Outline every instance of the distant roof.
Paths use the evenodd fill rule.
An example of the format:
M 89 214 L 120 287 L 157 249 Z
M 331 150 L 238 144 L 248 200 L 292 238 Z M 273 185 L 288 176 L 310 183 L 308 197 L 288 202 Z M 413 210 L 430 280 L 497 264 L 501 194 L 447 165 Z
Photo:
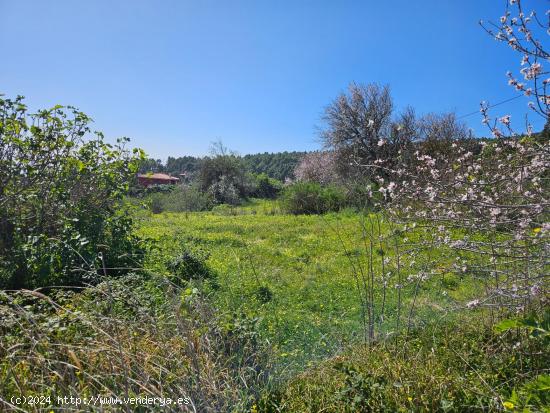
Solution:
M 159 180 L 174 181 L 178 181 L 179 179 L 166 174 L 160 173 L 154 173 L 152 174 L 138 174 L 139 179 L 140 178 L 153 179 Z

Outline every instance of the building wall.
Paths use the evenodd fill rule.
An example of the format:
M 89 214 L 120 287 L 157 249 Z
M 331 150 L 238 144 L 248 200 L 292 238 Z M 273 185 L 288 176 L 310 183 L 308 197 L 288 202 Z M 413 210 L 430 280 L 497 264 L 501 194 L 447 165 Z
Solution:
M 143 177 L 138 177 L 138 183 L 143 186 L 146 187 L 153 185 L 164 185 L 168 184 L 168 185 L 177 183 L 175 182 L 177 181 L 171 180 L 159 179 Z

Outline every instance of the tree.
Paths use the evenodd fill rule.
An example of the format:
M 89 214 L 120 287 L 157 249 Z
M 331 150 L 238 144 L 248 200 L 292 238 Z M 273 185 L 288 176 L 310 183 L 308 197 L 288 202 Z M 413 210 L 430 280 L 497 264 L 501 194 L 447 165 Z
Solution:
M 88 116 L 74 108 L 58 106 L 32 114 L 28 113 L 21 96 L 14 100 L 0 98 L 0 288 L 27 288 L 49 285 L 78 285 L 84 282 L 84 275 L 94 276 L 94 270 L 101 267 L 112 268 L 134 266 L 135 253 L 140 251 L 136 240 L 131 234 L 131 221 L 128 216 L 119 212 L 119 203 L 127 191 L 130 180 L 136 173 L 144 154 L 139 150 L 129 151 L 125 149 L 126 139 L 119 140 L 116 145 L 106 144 L 100 132 L 91 133 Z
M 283 182 L 288 179 L 294 179 L 294 170 L 300 159 L 306 152 L 284 152 L 276 153 L 271 153 L 249 154 L 244 156 L 243 161 L 249 171 L 258 174 L 265 173 L 270 177 Z
M 323 185 L 336 182 L 338 179 L 336 172 L 335 159 L 336 161 L 334 152 L 326 151 L 319 151 L 305 154 L 296 167 L 294 173 L 297 180 L 311 182 L 316 182 Z
M 534 8 L 536 4 L 539 9 L 525 10 L 521 0 L 510 0 L 506 5 L 504 13 L 500 18 L 498 23 L 480 21 L 480 24 L 487 33 L 497 41 L 505 43 L 513 50 L 521 55 L 521 67 L 519 71 L 523 79 L 517 77 L 511 71 L 507 71 L 508 84 L 529 98 L 528 105 L 531 111 L 547 121 L 550 114 L 550 81 L 548 77 L 549 71 L 544 69 L 544 64 L 550 59 L 550 55 L 541 39 L 546 38 L 550 32 L 550 21 L 547 10 L 542 5 L 546 2 L 532 2 Z M 489 115 L 490 104 L 482 101 L 481 106 L 483 121 L 490 129 L 495 137 L 501 137 L 508 134 L 517 134 L 512 128 L 511 115 L 506 115 L 492 119 Z M 526 131 L 529 136 L 532 132 L 532 128 L 526 118 Z
M 423 150 L 427 153 L 436 158 L 442 154 L 451 155 L 454 151 L 452 144 L 464 146 L 467 140 L 473 140 L 472 132 L 467 128 L 466 124 L 458 120 L 454 112 L 440 114 L 432 113 L 425 115 L 418 120 L 417 129 L 417 139 L 421 141 Z
M 411 142 L 415 134 L 415 118 L 414 111 L 408 108 L 394 119 L 393 114 L 394 106 L 389 87 L 375 84 L 360 85 L 353 83 L 348 87 L 348 93 L 342 93 L 325 109 L 324 120 L 327 127 L 320 135 L 326 149 L 334 151 L 337 171 L 341 176 L 347 179 L 360 177 L 365 170 L 360 166 L 375 162 L 379 157 L 390 158 L 398 154 L 400 150 Z
M 165 168 L 160 159 L 146 158 L 141 161 L 139 165 L 139 172 L 142 173 L 147 173 L 151 172 L 156 173 L 165 172 Z
M 209 191 L 213 197 L 216 203 L 224 203 L 235 204 L 248 195 L 246 170 L 241 158 L 227 148 L 221 142 L 217 142 L 212 145 L 211 152 L 211 156 L 206 157 L 202 160 L 198 178 L 199 186 L 203 192 Z

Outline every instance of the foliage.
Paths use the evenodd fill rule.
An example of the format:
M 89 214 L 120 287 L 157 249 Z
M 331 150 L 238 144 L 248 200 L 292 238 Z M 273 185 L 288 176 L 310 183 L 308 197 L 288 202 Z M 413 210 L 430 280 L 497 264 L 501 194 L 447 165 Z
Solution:
M 285 188 L 283 196 L 283 206 L 285 210 L 292 214 L 320 214 L 332 211 L 337 211 L 345 205 L 345 193 L 341 188 L 333 185 L 325 186 L 312 182 L 298 182 Z
M 550 366 L 544 356 L 549 347 L 542 342 L 532 343 L 523 347 L 520 354 L 514 346 L 516 340 L 513 336 L 503 337 L 491 334 L 479 320 L 463 319 L 460 324 L 450 323 L 445 327 L 431 324 L 407 337 L 401 337 L 369 346 L 355 346 L 343 354 L 328 360 L 316 367 L 294 378 L 281 388 L 259 402 L 259 412 L 280 411 L 296 412 L 315 411 L 339 412 L 376 411 L 384 412 L 409 411 L 436 411 L 449 412 L 472 411 L 544 411 L 548 401 L 548 375 L 543 373 Z
M 138 170 L 139 173 L 162 173 L 166 171 L 166 167 L 165 167 L 160 159 L 146 158 L 140 159 Z
M 165 170 L 168 174 L 177 175 L 184 174 L 189 178 L 194 177 L 200 169 L 202 160 L 201 158 L 191 156 L 173 157 L 169 156 L 166 163 Z
M 195 184 L 191 186 L 178 186 L 162 198 L 163 211 L 176 212 L 205 211 L 210 209 L 213 203 L 208 193 L 201 192 Z
M 212 156 L 204 158 L 202 162 L 198 177 L 198 185 L 201 190 L 208 193 L 216 204 L 227 203 L 225 204 L 238 205 L 248 194 L 248 186 L 246 170 L 240 157 L 226 148 L 219 142 L 212 147 Z
M 91 119 L 74 108 L 58 106 L 29 115 L 21 97 L 14 100 L 0 98 L 0 275 L 0 286 L 4 288 L 32 288 L 49 285 L 80 285 L 85 281 L 82 277 L 92 268 L 121 268 L 135 266 L 143 252 L 132 232 L 132 221 L 126 214 L 118 212 L 119 202 L 128 189 L 129 181 L 136 171 L 142 155 L 138 150 L 130 152 L 123 147 L 127 139 L 119 140 L 116 145 L 107 144 L 99 131 L 92 135 L 89 126 Z M 114 274 L 120 271 L 108 271 Z
M 152 213 L 157 214 L 158 214 L 164 211 L 164 198 L 162 194 L 160 193 L 154 193 L 150 198 L 150 209 Z
M 282 188 L 280 181 L 269 177 L 266 173 L 262 173 L 254 176 L 254 187 L 252 191 L 254 197 L 258 198 L 271 199 L 275 199 L 278 195 Z
M 201 280 L 213 279 L 215 276 L 214 272 L 207 266 L 206 261 L 209 255 L 200 249 L 196 250 L 184 249 L 185 250 L 169 261 L 167 268 L 172 276 L 179 282 L 184 281 L 188 281 L 196 279 Z
M 240 158 L 242 161 L 247 172 L 257 175 L 265 174 L 271 178 L 282 182 L 294 179 L 294 170 L 301 157 L 307 153 L 304 152 L 286 152 L 270 153 L 248 154 Z M 187 183 L 192 182 L 197 178 L 202 167 L 202 163 L 207 157 L 182 156 L 178 157 L 169 156 L 165 164 L 160 159 L 156 159 L 149 158 L 142 161 L 139 168 L 139 173 L 156 172 L 162 172 L 177 176 L 183 174 L 183 178 Z
M 257 335 L 257 321 L 242 314 L 222 313 L 213 309 L 208 301 L 196 287 L 180 288 L 163 277 L 140 273 L 126 275 L 117 279 L 107 279 L 102 283 L 78 293 L 53 290 L 48 297 L 39 292 L 25 290 L 13 293 L 0 292 L 0 406 L 3 411 L 20 411 L 22 405 L 16 405 L 11 397 L 40 396 L 41 403 L 22 407 L 47 411 L 70 408 L 80 410 L 87 399 L 86 411 L 124 410 L 145 412 L 172 410 L 194 412 L 246 411 L 253 400 L 259 398 L 268 381 L 270 372 L 269 345 Z M 81 405 L 58 402 L 58 396 L 81 400 Z M 129 400 L 134 397 L 134 402 L 122 406 L 116 400 Z M 147 403 L 138 403 L 135 398 L 150 399 Z
M 247 169 L 251 172 L 257 174 L 265 174 L 272 178 L 282 182 L 294 179 L 294 171 L 301 157 L 307 153 L 303 152 L 285 152 L 273 153 L 246 154 L 242 159 Z
M 225 175 L 221 175 L 219 179 L 210 185 L 208 189 L 208 194 L 214 201 L 214 203 L 218 204 L 239 205 L 242 201 L 242 196 L 244 196 L 244 190 L 240 190 L 235 182 L 229 177 Z

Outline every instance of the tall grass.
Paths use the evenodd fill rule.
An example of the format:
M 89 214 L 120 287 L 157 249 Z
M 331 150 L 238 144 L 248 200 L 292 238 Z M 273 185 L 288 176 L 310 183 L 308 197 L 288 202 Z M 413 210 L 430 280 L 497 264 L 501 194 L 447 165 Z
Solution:
M 81 410 L 83 406 L 59 405 L 56 397 L 154 397 L 186 400 L 185 404 L 169 407 L 168 410 L 198 412 L 243 411 L 257 398 L 268 383 L 271 369 L 269 348 L 255 332 L 255 321 L 233 315 L 224 315 L 214 309 L 192 284 L 183 289 L 161 277 L 150 274 L 132 274 L 117 280 L 106 280 L 97 286 L 86 288 L 79 292 L 64 290 L 50 291 L 47 296 L 38 291 L 2 292 L 0 296 L 0 391 L 2 408 L 6 411 L 49 411 L 53 409 Z M 9 401 L 22 395 L 50 397 L 51 403 L 21 406 Z M 116 408 L 123 411 L 162 411 L 161 406 L 120 405 Z M 113 407 L 97 405 L 83 409 L 89 411 L 104 411 Z

